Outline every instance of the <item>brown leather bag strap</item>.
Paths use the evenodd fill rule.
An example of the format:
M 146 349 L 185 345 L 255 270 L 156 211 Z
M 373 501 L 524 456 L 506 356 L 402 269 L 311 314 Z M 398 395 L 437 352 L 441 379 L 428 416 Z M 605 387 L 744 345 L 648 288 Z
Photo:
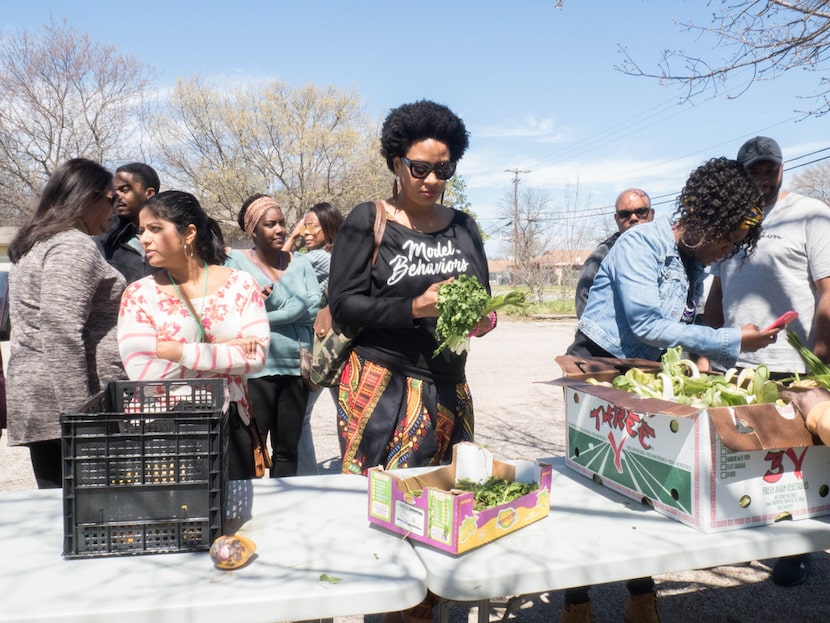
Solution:
M 374 249 L 372 257 L 372 264 L 373 268 L 376 263 L 379 250 L 385 230 L 386 224 L 386 211 L 383 202 L 375 200 L 376 212 L 373 231 L 374 231 Z

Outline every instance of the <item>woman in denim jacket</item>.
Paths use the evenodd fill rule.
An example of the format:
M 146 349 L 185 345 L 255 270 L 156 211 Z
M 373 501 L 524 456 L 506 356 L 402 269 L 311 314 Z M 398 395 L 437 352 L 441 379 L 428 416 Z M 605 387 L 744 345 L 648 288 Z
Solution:
M 780 329 L 762 332 L 756 325 L 717 329 L 693 324 L 699 300 L 703 292 L 704 267 L 742 250 L 751 255 L 759 238 L 763 213 L 763 197 L 739 162 L 718 158 L 709 161 L 692 172 L 680 194 L 674 219 L 663 217 L 630 229 L 623 233 L 601 264 L 589 293 L 587 305 L 577 326 L 576 338 L 566 352 L 575 356 L 659 359 L 666 348 L 679 345 L 691 353 L 703 355 L 727 368 L 733 366 L 740 351 L 756 351 L 774 342 Z M 645 577 L 628 580 L 624 613 L 626 621 L 659 621 L 653 578 Z M 589 620 L 591 608 L 587 586 L 566 589 L 560 623 Z
M 679 345 L 691 353 L 705 356 L 726 368 L 733 366 L 740 351 L 756 351 L 775 341 L 778 330 L 762 331 L 755 325 L 718 329 L 692 324 L 703 289 L 704 267 L 744 249 L 751 254 L 760 235 L 763 199 L 759 190 L 740 164 L 724 157 L 708 161 L 691 173 L 679 197 L 673 220 L 664 217 L 631 229 L 622 235 L 602 263 L 589 294 L 587 306 L 578 325 L 575 341 L 568 349 L 568 354 L 579 356 L 596 356 L 658 360 L 665 349 Z

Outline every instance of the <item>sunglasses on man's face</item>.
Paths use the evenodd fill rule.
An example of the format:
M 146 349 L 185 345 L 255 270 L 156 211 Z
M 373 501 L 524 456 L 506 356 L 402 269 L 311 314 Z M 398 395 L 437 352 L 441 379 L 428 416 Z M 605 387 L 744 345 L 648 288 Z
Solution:
M 399 159 L 408 167 L 413 178 L 420 179 L 426 178 L 433 171 L 439 180 L 448 180 L 454 175 L 456 168 L 456 163 L 452 161 L 440 162 L 434 165 L 425 161 L 411 160 L 405 157 Z
M 632 215 L 636 215 L 640 219 L 644 219 L 648 217 L 652 208 L 646 207 L 642 207 L 632 210 L 620 210 L 616 212 L 616 216 L 621 220 L 625 220 L 629 219 Z

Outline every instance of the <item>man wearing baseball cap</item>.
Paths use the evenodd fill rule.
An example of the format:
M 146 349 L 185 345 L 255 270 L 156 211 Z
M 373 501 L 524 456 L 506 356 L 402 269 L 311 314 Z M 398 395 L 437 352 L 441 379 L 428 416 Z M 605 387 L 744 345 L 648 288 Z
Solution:
M 766 203 L 761 235 L 754 253 L 747 258 L 741 252 L 712 267 L 714 277 L 704 313 L 704 323 L 714 327 L 739 326 L 752 322 L 763 328 L 790 309 L 796 311 L 799 317 L 788 326 L 825 363 L 830 362 L 830 208 L 819 200 L 782 190 L 783 156 L 778 143 L 771 138 L 759 136 L 749 140 L 740 147 L 737 157 L 762 191 Z M 737 366 L 753 367 L 765 363 L 774 377 L 783 378 L 807 371 L 800 357 L 784 338 L 757 353 L 743 352 L 739 354 Z M 780 558 L 772 571 L 772 581 L 779 586 L 793 586 L 803 583 L 808 577 L 811 564 L 810 554 Z

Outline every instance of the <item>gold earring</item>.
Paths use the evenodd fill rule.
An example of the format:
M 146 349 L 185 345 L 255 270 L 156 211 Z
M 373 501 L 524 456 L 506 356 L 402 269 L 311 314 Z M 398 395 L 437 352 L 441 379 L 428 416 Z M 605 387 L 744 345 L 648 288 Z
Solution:
M 399 189 L 398 186 L 398 179 L 396 176 L 393 181 L 392 191 L 393 201 L 397 201 Z

